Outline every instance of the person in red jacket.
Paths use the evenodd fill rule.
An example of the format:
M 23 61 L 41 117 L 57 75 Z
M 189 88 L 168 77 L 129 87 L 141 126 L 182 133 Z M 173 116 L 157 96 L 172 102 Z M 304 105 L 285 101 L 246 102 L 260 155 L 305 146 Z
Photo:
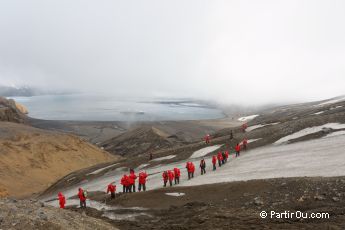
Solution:
M 218 160 L 218 164 L 220 168 L 222 165 L 223 157 L 221 152 L 218 152 L 217 158 Z
M 133 169 L 130 170 L 129 180 L 129 184 L 130 188 L 129 191 L 131 194 L 132 190 L 134 192 L 136 192 L 135 183 L 136 178 L 137 180 L 137 175 L 136 177 L 135 173 Z
M 81 188 L 79 188 L 78 196 L 80 201 L 80 207 L 82 208 L 86 208 L 86 202 L 87 196 L 86 194 L 88 193 Z
M 167 171 L 164 171 L 162 175 L 164 184 L 164 186 L 165 188 L 168 180 L 168 175 Z
M 60 192 L 58 194 L 59 204 L 61 209 L 64 209 L 65 207 L 66 200 L 64 195 Z
M 143 189 L 143 191 L 146 191 L 146 181 L 148 176 L 146 172 L 140 172 L 139 175 L 139 182 L 138 189 L 140 193 L 141 189 Z
M 188 179 L 190 179 L 194 177 L 195 166 L 194 165 L 192 162 L 187 162 L 186 167 L 188 174 Z
M 128 177 L 125 173 L 121 179 L 121 182 L 120 182 L 123 187 L 123 193 L 129 192 L 128 191 Z
M 225 152 L 225 161 L 226 163 L 229 157 L 229 151 L 227 149 Z
M 248 142 L 247 138 L 244 138 L 242 142 L 243 148 L 243 150 L 247 150 L 247 146 Z
M 193 162 L 190 162 L 190 165 L 191 177 L 194 178 L 195 166 Z
M 180 174 L 180 169 L 178 168 L 174 168 L 174 173 L 175 179 L 174 177 L 175 182 L 174 180 L 175 183 L 176 184 L 174 185 L 179 184 Z
M 216 158 L 215 154 L 212 158 L 213 171 L 217 170 L 216 169 L 217 156 Z
M 174 172 L 170 170 L 168 170 L 167 174 L 168 172 L 168 178 L 170 186 L 171 187 L 172 186 L 172 182 L 173 182 L 175 175 L 174 177 Z
M 236 157 L 237 157 L 241 156 L 240 155 L 241 148 L 239 143 L 237 143 L 236 147 L 235 145 Z
M 110 183 L 107 188 L 107 194 L 110 193 L 111 197 L 111 199 L 115 199 L 116 185 L 115 185 L 112 183 Z
M 204 137 L 205 143 L 205 144 L 209 144 L 210 143 L 210 139 L 211 139 L 209 134 L 208 134 Z

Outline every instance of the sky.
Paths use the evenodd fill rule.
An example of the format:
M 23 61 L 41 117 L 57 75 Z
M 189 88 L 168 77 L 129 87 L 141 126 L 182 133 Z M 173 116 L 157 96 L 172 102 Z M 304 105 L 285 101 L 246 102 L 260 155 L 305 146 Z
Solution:
M 42 1 L 26 0 L 0 0 L 0 84 L 9 85 L 27 85 L 52 89 L 70 89 L 83 92 L 100 92 L 106 94 L 118 94 L 124 96 L 189 97 L 213 100 L 229 104 L 256 104 L 309 101 L 328 98 L 345 94 L 345 0 L 291 0 L 287 1 L 273 0 L 224 0 L 128 0 L 124 1 L 112 0 L 74 0 Z

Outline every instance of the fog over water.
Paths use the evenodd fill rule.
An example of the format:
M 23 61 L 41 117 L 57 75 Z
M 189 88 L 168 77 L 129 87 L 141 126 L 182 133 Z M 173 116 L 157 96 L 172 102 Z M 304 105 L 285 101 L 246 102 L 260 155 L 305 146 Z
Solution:
M 105 0 L 101 1 L 69 1 L 65 0 L 53 1 L 38 1 L 2 0 L 0 6 L 0 84 L 11 85 L 30 85 L 50 89 L 65 89 L 89 93 L 101 93 L 105 95 L 116 95 L 120 98 L 133 97 L 189 97 L 213 100 L 229 104 L 261 104 L 283 102 L 298 102 L 322 99 L 344 94 L 345 90 L 345 32 L 343 28 L 345 20 L 345 1 L 295 0 L 288 1 L 270 0 L 217 1 L 191 0 L 161 1 L 157 0 L 137 1 L 132 0 L 122 1 Z

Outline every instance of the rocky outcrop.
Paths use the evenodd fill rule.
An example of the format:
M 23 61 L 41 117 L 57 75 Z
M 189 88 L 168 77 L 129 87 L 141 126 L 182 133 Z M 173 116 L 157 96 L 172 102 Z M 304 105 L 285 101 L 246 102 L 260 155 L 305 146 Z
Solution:
M 28 113 L 27 109 L 23 106 L 17 103 L 13 100 L 12 99 L 8 99 L 1 97 L 0 98 L 0 121 L 14 122 L 19 123 L 24 123 L 26 119 L 26 118 L 25 114 Z
M 75 212 L 46 206 L 38 201 L 28 200 L 0 199 L 0 229 L 24 229 L 28 230 L 45 229 L 83 229 L 87 230 L 102 229 L 116 229 L 116 228 L 102 220 L 91 217 Z

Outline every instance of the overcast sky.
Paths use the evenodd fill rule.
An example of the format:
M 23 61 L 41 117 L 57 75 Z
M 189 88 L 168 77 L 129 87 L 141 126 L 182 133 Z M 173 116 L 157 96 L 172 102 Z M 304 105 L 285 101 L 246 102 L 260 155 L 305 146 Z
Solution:
M 130 95 L 144 95 L 206 98 L 228 103 L 251 103 L 290 102 L 321 99 L 345 94 L 345 1 L 290 0 L 280 1 L 211 0 L 207 1 L 197 0 L 152 0 L 98 1 L 76 0 L 34 1 L 0 0 L 0 84 L 24 84 L 50 88 L 71 88 L 89 92 L 100 91 L 107 93 L 121 92 Z

